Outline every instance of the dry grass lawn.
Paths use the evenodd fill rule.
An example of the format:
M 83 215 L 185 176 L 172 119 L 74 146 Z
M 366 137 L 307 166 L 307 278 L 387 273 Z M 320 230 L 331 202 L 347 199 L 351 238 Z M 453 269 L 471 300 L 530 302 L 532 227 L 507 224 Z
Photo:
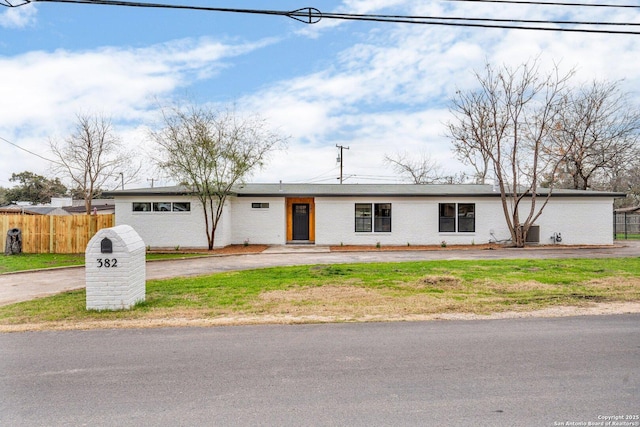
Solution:
M 429 275 L 413 282 L 399 283 L 395 289 L 363 287 L 356 282 L 296 288 L 262 292 L 251 305 L 242 310 L 232 309 L 176 308 L 157 308 L 122 319 L 115 319 L 62 321 L 0 325 L 0 332 L 13 332 L 33 330 L 56 330 L 110 328 L 130 328 L 239 325 L 254 324 L 286 324 L 332 322 L 406 321 L 492 319 L 527 317 L 547 317 L 631 313 L 640 313 L 640 303 L 637 299 L 640 277 L 613 277 L 589 281 L 585 286 L 604 291 L 617 301 L 601 301 L 597 298 L 587 298 L 569 301 L 564 305 L 561 300 L 550 304 L 548 297 L 541 300 L 539 306 L 530 302 L 520 305 L 511 299 L 514 294 L 544 291 L 546 296 L 555 286 L 533 281 L 497 284 L 491 282 L 466 285 L 456 277 L 444 275 Z M 415 293 L 416 288 L 427 292 Z M 503 299 L 501 295 L 512 295 Z

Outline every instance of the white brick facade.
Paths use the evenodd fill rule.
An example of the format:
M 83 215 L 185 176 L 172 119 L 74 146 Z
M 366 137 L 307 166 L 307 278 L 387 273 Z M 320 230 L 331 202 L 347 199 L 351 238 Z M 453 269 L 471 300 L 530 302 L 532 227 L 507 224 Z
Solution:
M 204 215 L 201 203 L 196 197 L 186 196 L 147 196 L 145 197 L 127 197 L 117 198 L 115 202 L 116 210 L 116 225 L 130 224 L 147 244 L 154 248 L 166 248 L 170 249 L 189 248 L 206 248 L 208 244 L 205 229 Z M 190 211 L 169 211 L 165 212 L 147 211 L 133 211 L 133 203 L 172 203 L 181 202 L 190 203 Z M 231 219 L 228 203 L 225 208 L 215 236 L 214 246 L 219 247 L 231 244 Z
M 445 200 L 432 198 L 368 198 L 361 197 L 348 199 L 342 198 L 319 198 L 315 200 L 317 212 L 316 225 L 316 244 L 325 245 L 347 244 L 364 245 L 374 245 L 378 242 L 382 245 L 427 245 L 440 244 L 444 241 L 449 245 L 487 243 L 491 241 L 509 239 L 510 235 L 499 198 L 480 197 L 476 198 L 449 198 Z M 534 223 L 540 227 L 540 244 L 552 243 L 550 237 L 555 233 L 561 233 L 563 244 L 613 244 L 612 200 L 584 198 L 553 198 L 545 208 L 541 217 Z M 355 203 L 392 203 L 392 232 L 355 232 Z M 470 203 L 475 204 L 475 232 L 439 232 L 439 203 Z M 529 203 L 523 203 L 520 212 L 524 215 L 528 214 Z M 540 199 L 537 206 L 542 205 Z
M 300 193 L 282 191 L 281 196 L 277 188 L 270 194 L 244 194 L 229 196 L 216 236 L 215 247 L 244 243 L 281 245 L 287 243 L 287 231 L 291 226 L 291 213 L 287 211 L 287 199 L 304 197 L 313 201 L 315 226 L 313 230 L 316 245 L 354 244 L 359 245 L 434 245 L 445 241 L 447 245 L 483 243 L 510 239 L 499 195 L 488 190 L 479 191 L 480 196 L 465 194 L 424 195 L 418 194 L 381 196 Z M 203 248 L 207 246 L 202 208 L 196 198 L 190 196 L 142 195 L 124 195 L 118 197 L 116 192 L 116 224 L 130 224 L 151 247 L 178 248 L 196 247 Z M 540 244 L 553 243 L 550 237 L 555 233 L 562 233 L 562 244 L 574 245 L 585 244 L 613 244 L 613 199 L 619 194 L 579 192 L 564 194 L 553 194 L 542 214 L 535 222 L 540 231 Z M 355 207 L 356 203 L 376 204 L 391 203 L 391 232 L 355 232 Z M 473 204 L 475 232 L 439 232 L 439 207 L 440 203 Z M 190 212 L 134 212 L 131 206 L 136 202 L 166 202 L 187 201 L 191 203 Z M 525 199 L 521 205 L 521 222 L 527 217 L 530 199 Z M 407 188 L 413 191 L 421 186 L 395 186 L 401 190 Z M 544 196 L 537 199 L 537 210 L 544 202 Z M 350 188 L 363 193 L 359 185 L 354 185 Z M 334 185 L 331 191 L 340 192 Z
M 229 200 L 232 206 L 231 213 L 232 223 L 231 239 L 231 243 L 237 244 L 244 243 L 245 240 L 252 244 L 276 244 L 280 245 L 286 243 L 286 225 L 285 198 L 263 197 L 258 199 L 250 198 L 240 198 L 234 197 Z M 259 203 L 263 204 L 268 203 L 268 207 L 256 208 L 252 207 L 252 203 Z
M 87 310 L 109 310 L 128 309 L 134 306 L 137 302 L 144 301 L 146 285 L 145 256 L 145 245 L 143 241 L 133 228 L 127 225 L 121 225 L 111 228 L 99 230 L 90 241 L 85 252 L 86 304 Z M 109 239 L 112 252 L 104 253 L 102 249 L 104 239 Z

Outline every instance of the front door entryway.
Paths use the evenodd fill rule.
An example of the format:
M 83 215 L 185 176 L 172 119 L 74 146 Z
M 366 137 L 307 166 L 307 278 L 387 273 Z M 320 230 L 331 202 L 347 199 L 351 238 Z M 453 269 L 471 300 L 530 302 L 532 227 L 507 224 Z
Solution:
M 315 244 L 315 200 L 311 197 L 293 197 L 286 199 L 286 243 L 302 243 Z
M 292 204 L 293 213 L 292 211 L 293 233 L 292 240 L 300 240 L 309 241 L 309 204 Z

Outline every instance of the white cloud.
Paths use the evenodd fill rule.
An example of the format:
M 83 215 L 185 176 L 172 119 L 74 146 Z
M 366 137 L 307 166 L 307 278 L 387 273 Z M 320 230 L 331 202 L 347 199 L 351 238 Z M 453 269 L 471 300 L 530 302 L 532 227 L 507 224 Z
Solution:
M 23 28 L 33 24 L 36 19 L 37 9 L 33 4 L 29 3 L 16 7 L 12 7 L 6 8 L 4 12 L 0 14 L 0 27 L 9 28 Z M 12 4 L 19 4 L 21 0 L 14 1 L 10 0 Z
M 225 44 L 209 39 L 195 40 L 180 40 L 139 49 L 108 47 L 78 52 L 59 50 L 52 52 L 36 51 L 10 57 L 0 57 L 0 80 L 8 83 L 3 86 L 0 108 L 0 136 L 28 150 L 46 155 L 48 150 L 48 140 L 66 135 L 75 123 L 77 113 L 97 113 L 111 116 L 119 132 L 127 133 L 129 128 L 151 119 L 158 98 L 169 96 L 201 79 L 212 78 L 222 67 L 226 67 L 229 58 L 247 53 L 274 41 L 265 39 L 254 43 Z M 0 158 L 0 170 L 6 175 L 24 170 L 35 170 L 46 173 L 47 162 L 7 143 L 0 142 L 3 154 Z
M 250 103 L 292 134 L 296 142 L 289 154 L 283 155 L 261 177 L 285 178 L 288 172 L 295 181 L 310 178 L 330 168 L 336 153 L 335 143 L 351 147 L 345 158 L 345 170 L 358 175 L 377 175 L 383 178 L 391 173 L 382 163 L 383 154 L 400 150 L 418 153 L 425 149 L 452 174 L 465 168 L 453 158 L 443 123 L 448 120 L 447 101 L 457 89 L 468 90 L 476 86 L 473 70 L 481 71 L 486 61 L 495 66 L 507 65 L 513 67 L 539 57 L 543 73 L 558 62 L 565 72 L 575 67 L 577 71 L 575 83 L 593 78 L 613 80 L 625 78 L 625 88 L 636 92 L 640 87 L 636 71 L 640 61 L 640 40 L 632 36 L 614 36 L 536 31 L 417 26 L 389 26 L 389 31 L 373 30 L 356 44 L 339 53 L 332 65 L 326 69 L 288 81 L 280 82 L 250 98 Z M 491 15 L 489 9 L 466 6 L 455 9 L 468 16 L 513 17 L 513 11 L 498 10 Z M 549 15 L 534 7 L 520 10 L 526 19 L 561 19 L 559 15 Z M 365 2 L 354 1 L 344 3 L 355 10 L 373 10 L 383 7 L 387 2 Z M 613 21 L 616 17 L 590 11 L 581 13 L 580 18 Z M 415 13 L 434 14 L 443 12 L 430 4 Z M 635 17 L 626 15 L 625 20 L 639 19 Z

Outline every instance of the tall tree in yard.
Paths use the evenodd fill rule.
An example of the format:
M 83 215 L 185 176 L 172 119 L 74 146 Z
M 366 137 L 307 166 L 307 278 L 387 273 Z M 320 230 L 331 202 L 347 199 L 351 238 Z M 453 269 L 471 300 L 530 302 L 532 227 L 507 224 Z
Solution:
M 584 85 L 568 93 L 559 112 L 557 123 L 552 134 L 554 142 L 549 154 L 563 160 L 561 170 L 564 175 L 563 186 L 576 189 L 584 189 L 595 188 L 618 191 L 620 182 L 628 172 L 625 166 L 633 163 L 640 148 L 640 111 L 633 103 L 628 94 L 622 91 L 619 82 L 595 81 L 589 84 Z
M 532 61 L 513 69 L 506 67 L 496 69 L 487 64 L 484 74 L 475 73 L 479 89 L 465 93 L 459 91 L 452 101 L 451 111 L 455 119 L 447 124 L 448 134 L 454 143 L 462 148 L 458 151 L 473 156 L 473 161 L 485 161 L 494 174 L 495 180 L 501 196 L 503 211 L 513 244 L 518 247 L 523 247 L 530 227 L 542 213 L 552 192 L 553 182 L 546 195 L 539 200 L 538 184 L 544 173 L 554 178 L 558 167 L 564 159 L 547 156 L 553 127 L 556 123 L 568 81 L 572 74 L 561 75 L 557 67 L 547 74 L 540 74 L 538 61 Z
M 58 162 L 53 167 L 53 171 L 70 179 L 74 187 L 80 190 L 84 198 L 86 213 L 91 214 L 91 201 L 95 194 L 105 185 L 108 180 L 112 180 L 122 173 L 129 181 L 133 179 L 140 169 L 140 165 L 136 165 L 133 154 L 125 151 L 118 136 L 113 129 L 110 119 L 98 115 L 78 114 L 75 131 L 63 141 L 51 140 L 50 147 Z
M 190 187 L 201 203 L 204 216 L 208 248 L 213 250 L 216 232 L 226 200 L 235 185 L 242 183 L 247 176 L 264 165 L 270 153 L 285 146 L 286 138 L 271 130 L 264 119 L 257 116 L 243 117 L 232 108 L 221 110 L 215 110 L 205 107 L 192 105 L 183 109 L 177 106 L 163 110 L 163 126 L 161 130 L 151 132 L 151 137 L 159 146 L 161 154 L 157 162 L 159 167 L 165 170 L 177 181 Z

